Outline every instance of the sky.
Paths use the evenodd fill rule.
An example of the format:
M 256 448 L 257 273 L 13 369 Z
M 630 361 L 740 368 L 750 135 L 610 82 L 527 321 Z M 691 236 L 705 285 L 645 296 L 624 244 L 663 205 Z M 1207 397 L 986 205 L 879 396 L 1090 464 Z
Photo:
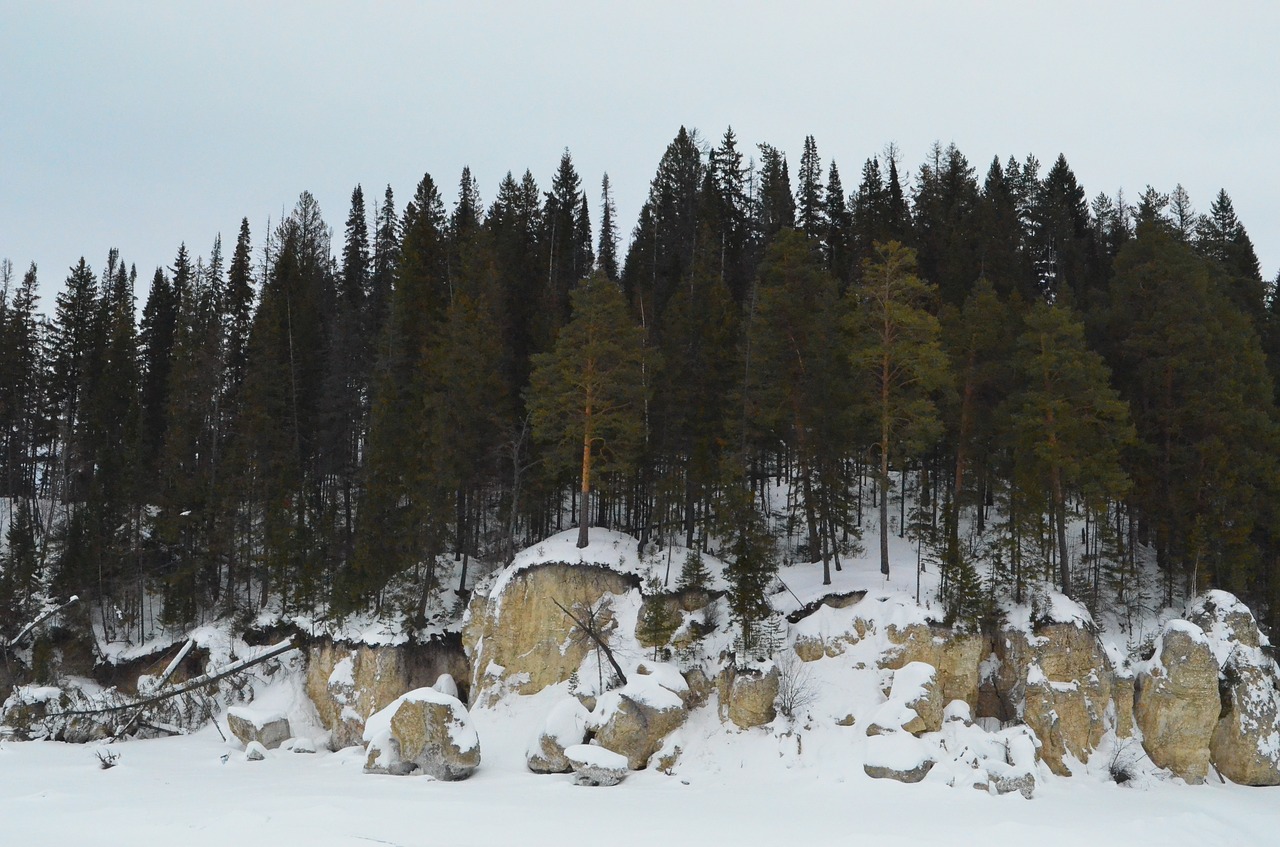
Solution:
M 824 166 L 834 157 L 850 190 L 865 160 L 896 143 L 908 172 L 918 169 L 935 141 L 956 144 L 982 177 L 992 157 L 1036 155 L 1046 167 L 1062 152 L 1090 197 L 1122 190 L 1133 203 L 1147 184 L 1167 193 L 1181 182 L 1201 212 L 1224 187 L 1254 242 L 1267 279 L 1280 271 L 1280 170 L 1273 161 L 1280 132 L 1280 63 L 1272 42 L 1280 27 L 1280 4 L 1265 2 L 754 2 L 431 2 L 39 2 L 0 0 L 0 258 L 10 258 L 19 274 L 36 261 L 46 308 L 79 256 L 98 271 L 112 246 L 139 269 L 141 299 L 155 266 L 171 266 L 180 244 L 204 256 L 220 232 L 229 252 L 242 217 L 249 219 L 255 246 L 305 190 L 312 192 L 339 240 L 356 183 L 371 204 L 390 184 L 402 209 L 424 172 L 432 174 L 451 207 L 462 166 L 470 166 L 488 203 L 505 172 L 530 170 L 546 190 L 564 148 L 569 148 L 598 218 L 599 179 L 609 172 L 624 238 L 631 230 L 662 152 L 683 124 L 714 144 L 731 125 L 744 148 L 765 141 L 786 151 L 794 172 L 805 135 L 814 134 Z

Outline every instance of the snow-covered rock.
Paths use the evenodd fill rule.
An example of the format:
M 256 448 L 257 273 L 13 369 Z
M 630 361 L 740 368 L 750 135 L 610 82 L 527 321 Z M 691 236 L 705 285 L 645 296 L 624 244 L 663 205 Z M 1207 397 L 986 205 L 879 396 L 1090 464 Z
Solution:
M 458 699 L 429 688 L 418 688 L 401 696 L 369 718 L 365 723 L 364 740 L 369 744 L 365 772 L 401 774 L 419 770 L 438 779 L 447 781 L 467 779 L 480 764 L 480 744 L 466 708 Z
M 600 697 L 591 718 L 598 744 L 624 755 L 629 766 L 636 771 L 645 768 L 653 755 L 663 748 L 664 738 L 684 724 L 689 715 L 680 695 L 662 683 L 685 686 L 677 670 L 674 674 L 633 674 L 623 689 L 608 692 Z
M 575 632 L 576 627 L 561 607 L 581 613 L 588 608 L 596 608 L 603 598 L 634 595 L 635 604 L 639 606 L 639 561 L 635 554 L 637 542 L 628 535 L 595 528 L 588 548 L 575 548 L 576 531 L 556 535 L 517 556 L 485 592 L 479 589 L 472 595 L 463 632 L 463 643 L 472 667 L 471 703 L 491 705 L 507 693 L 531 694 L 571 678 L 594 647 L 590 640 Z M 616 615 L 605 611 L 595 625 L 605 633 L 616 627 Z
M 1233 782 L 1251 785 L 1280 785 L 1280 689 L 1277 685 L 1277 665 L 1262 649 L 1267 643 L 1249 609 L 1234 596 L 1224 591 L 1211 591 L 1191 602 L 1186 617 L 1204 631 L 1220 667 L 1219 684 L 1222 708 L 1210 742 L 1210 758 L 1216 769 Z
M 283 713 L 262 711 L 249 707 L 237 706 L 227 709 L 227 719 L 228 727 L 234 736 L 247 747 L 251 743 L 259 743 L 267 749 L 276 749 L 292 736 L 288 719 Z
M 583 744 L 569 746 L 565 754 L 575 774 L 575 784 L 586 786 L 613 786 L 624 780 L 628 772 L 628 757 L 599 746 Z
M 245 761 L 261 761 L 265 759 L 267 750 L 262 744 L 256 741 L 251 741 L 246 745 L 245 752 Z
M 870 777 L 880 779 L 891 779 L 906 783 L 920 782 L 935 765 L 936 759 L 930 745 L 906 732 L 901 731 L 873 736 L 867 739 L 864 762 L 864 771 Z
M 1221 710 L 1218 685 L 1219 666 L 1209 641 L 1200 627 L 1185 620 L 1172 620 L 1167 623 L 1157 641 L 1153 657 L 1138 667 L 1134 713 L 1143 737 L 1143 746 L 1154 763 L 1193 784 L 1204 783 L 1210 764 L 1210 744 Z
M 573 769 L 565 754 L 566 748 L 584 743 L 587 736 L 590 713 L 577 698 L 569 697 L 559 702 L 553 707 L 536 739 L 531 743 L 525 757 L 529 770 L 539 774 L 566 773 Z

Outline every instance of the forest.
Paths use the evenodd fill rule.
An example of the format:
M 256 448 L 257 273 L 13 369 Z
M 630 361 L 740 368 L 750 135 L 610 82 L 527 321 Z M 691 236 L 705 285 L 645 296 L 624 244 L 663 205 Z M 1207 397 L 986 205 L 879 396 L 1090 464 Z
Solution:
M 506 175 L 487 204 L 468 168 L 451 191 L 426 174 L 405 202 L 388 187 L 371 204 L 356 185 L 340 237 L 306 191 L 288 216 L 255 235 L 245 218 L 226 250 L 220 235 L 198 256 L 185 245 L 147 280 L 114 249 L 97 270 L 81 257 L 48 306 L 40 302 L 38 270 L 3 263 L 0 332 L 0 491 L 8 511 L 0 574 L 0 636 L 10 635 L 49 601 L 78 594 L 80 613 L 108 639 L 146 640 L 158 626 L 187 627 L 226 615 L 249 623 L 265 606 L 337 619 L 360 612 L 402 616 L 420 628 L 461 613 L 438 602 L 557 530 L 609 526 L 649 544 L 713 551 L 728 563 L 732 614 L 745 627 L 769 612 L 764 598 L 780 557 L 838 570 L 873 521 L 887 574 L 889 531 L 914 533 L 942 573 L 942 601 L 951 620 L 982 624 L 997 601 L 1048 583 L 1094 609 L 1167 604 L 1213 586 L 1236 593 L 1273 624 L 1280 608 L 1276 379 L 1280 369 L 1280 305 L 1224 190 L 1199 213 L 1184 189 L 1088 197 L 1065 158 L 994 157 L 983 173 L 954 146 L 938 145 L 912 173 L 892 146 L 865 161 L 849 189 L 809 136 L 794 175 L 778 147 L 741 145 L 730 129 L 714 142 L 682 127 L 661 155 L 637 222 L 624 239 L 608 178 L 586 187 L 566 149 L 546 191 L 529 172 Z

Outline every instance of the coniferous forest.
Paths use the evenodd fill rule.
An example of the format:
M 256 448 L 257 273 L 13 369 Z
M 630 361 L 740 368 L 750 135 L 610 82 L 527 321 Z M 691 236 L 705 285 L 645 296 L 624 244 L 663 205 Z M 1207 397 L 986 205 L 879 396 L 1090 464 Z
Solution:
M 245 220 L 202 250 L 181 244 L 168 268 L 136 269 L 118 253 L 72 265 L 52 302 L 39 302 L 51 271 L 4 264 L 0 343 L 0 485 L 9 511 L 0 580 L 0 621 L 17 628 L 47 599 L 79 595 L 81 611 L 109 638 L 145 639 L 156 625 L 188 626 L 226 615 L 251 621 L 264 606 L 334 618 L 372 611 L 430 624 L 443 589 L 465 589 L 523 547 L 571 527 L 610 526 L 648 543 L 716 550 L 729 565 L 733 614 L 746 627 L 761 615 L 780 536 L 790 557 L 835 571 L 874 521 L 887 574 L 889 531 L 916 532 L 942 572 L 942 601 L 952 619 L 981 621 L 998 595 L 1020 598 L 1034 584 L 1051 584 L 1094 609 L 1167 603 L 1212 586 L 1235 592 L 1275 623 L 1280 604 L 1280 457 L 1274 387 L 1280 372 L 1280 307 L 1225 190 L 1197 209 L 1183 188 L 1090 198 L 1065 159 L 997 157 L 984 166 L 941 144 L 913 171 L 892 147 L 845 175 L 807 138 L 798 164 L 770 145 L 702 139 L 682 128 L 662 154 L 637 222 L 618 221 L 608 179 L 587 185 L 566 150 L 548 187 L 509 172 L 487 201 L 467 168 L 455 184 L 425 175 L 409 195 L 355 188 L 342 226 L 333 227 L 305 191 L 289 216 L 258 233 Z

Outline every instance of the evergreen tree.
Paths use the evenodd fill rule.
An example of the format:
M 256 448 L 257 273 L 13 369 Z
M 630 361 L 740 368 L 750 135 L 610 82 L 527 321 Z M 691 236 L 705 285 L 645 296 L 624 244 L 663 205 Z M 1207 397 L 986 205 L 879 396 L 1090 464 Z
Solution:
M 1126 495 L 1129 483 L 1120 463 L 1120 450 L 1134 439 L 1127 406 L 1110 385 L 1110 372 L 1100 356 L 1086 347 L 1083 324 L 1066 306 L 1037 303 L 1026 317 L 1025 329 L 1019 339 L 1016 366 L 1022 378 L 1021 388 L 1011 399 L 1011 426 L 1023 486 L 1047 491 L 1056 538 L 1056 551 L 1059 587 L 1065 595 L 1074 595 L 1066 527 L 1068 498 L 1076 495 L 1096 510 Z
M 805 139 L 798 175 L 798 188 L 796 199 L 798 228 L 810 238 L 821 240 L 826 233 L 828 222 L 826 216 L 825 200 L 822 182 L 821 163 L 813 136 L 809 135 Z
M 597 266 L 611 281 L 617 281 L 619 277 L 618 252 L 618 239 L 616 223 L 616 209 L 611 193 L 607 172 L 602 178 L 601 191 L 601 220 L 597 253 Z
M 940 344 L 940 325 L 928 308 L 937 288 L 916 276 L 915 253 L 896 241 L 877 247 L 877 260 L 865 263 L 860 286 L 850 289 L 853 342 L 851 355 L 854 368 L 868 383 L 867 405 L 875 410 L 878 459 L 880 554 L 880 572 L 889 575 L 888 538 L 888 502 L 890 457 L 908 458 L 936 441 L 941 428 L 934 396 L 950 381 L 949 364 Z
M 535 357 L 529 399 L 535 437 L 542 442 L 557 444 L 569 452 L 563 458 L 571 461 L 573 452 L 580 447 L 581 514 L 578 547 L 587 547 L 593 473 L 625 460 L 643 436 L 643 410 L 648 390 L 644 380 L 645 358 L 642 329 L 631 321 L 620 289 L 599 273 L 589 278 L 572 293 L 573 313 L 550 352 Z

